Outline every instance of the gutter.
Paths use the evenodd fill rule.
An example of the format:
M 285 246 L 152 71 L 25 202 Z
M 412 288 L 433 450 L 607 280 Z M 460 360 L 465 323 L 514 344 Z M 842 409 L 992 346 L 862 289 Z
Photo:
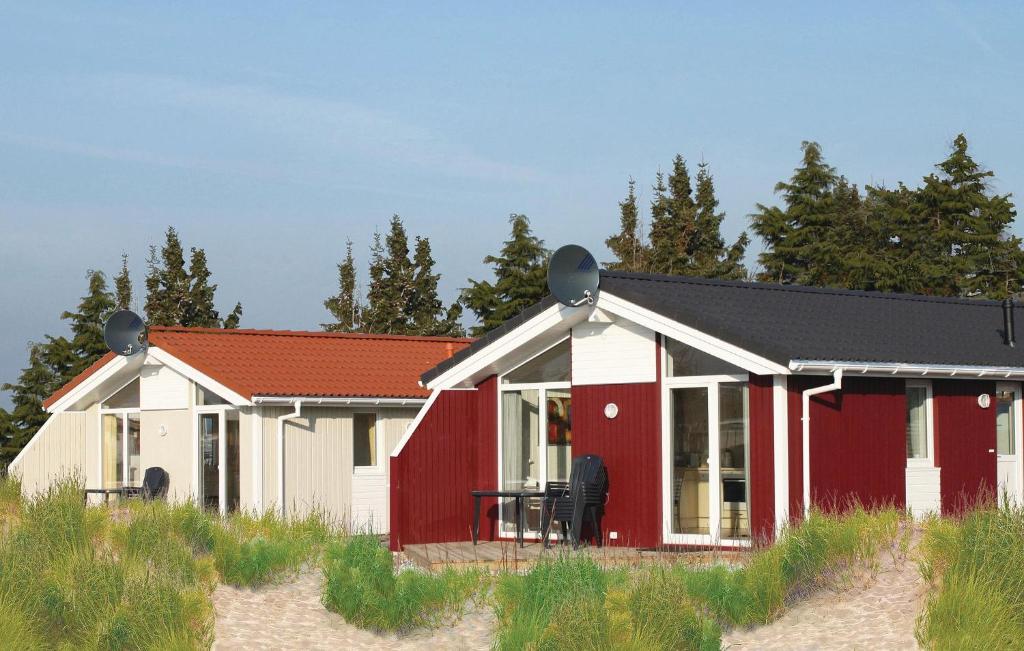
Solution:
M 285 469 L 284 454 L 284 425 L 286 420 L 297 418 L 301 415 L 302 399 L 294 400 L 294 411 L 277 417 L 277 445 L 278 477 L 278 497 L 280 514 L 283 520 L 286 512 L 285 505 L 285 478 L 284 473 Z
M 789 362 L 789 369 L 795 373 L 832 373 L 838 368 L 850 373 L 907 377 L 937 376 L 950 377 L 962 377 L 966 379 L 987 377 L 1012 378 L 1024 379 L 1024 367 L 1010 367 L 963 365 L 950 365 L 847 361 L 835 360 L 808 360 L 796 359 Z
M 292 397 L 270 396 L 253 396 L 252 400 L 254 404 L 265 406 L 289 406 L 299 402 L 309 406 L 393 406 L 421 406 L 428 400 L 425 398 L 395 398 L 337 397 L 298 396 Z
M 830 384 L 805 390 L 802 393 L 802 439 L 803 489 L 803 510 L 804 520 L 809 516 L 811 495 L 810 484 L 810 460 L 809 456 L 810 438 L 810 398 L 815 395 L 841 390 L 842 386 L 843 368 L 836 368 L 833 372 L 834 381 Z

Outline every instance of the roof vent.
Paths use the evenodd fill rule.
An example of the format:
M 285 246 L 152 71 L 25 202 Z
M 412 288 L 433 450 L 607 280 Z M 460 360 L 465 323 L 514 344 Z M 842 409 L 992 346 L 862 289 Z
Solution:
M 1015 344 L 1014 303 L 1013 298 L 1007 298 L 1002 301 L 1004 328 L 1004 343 L 1012 348 Z

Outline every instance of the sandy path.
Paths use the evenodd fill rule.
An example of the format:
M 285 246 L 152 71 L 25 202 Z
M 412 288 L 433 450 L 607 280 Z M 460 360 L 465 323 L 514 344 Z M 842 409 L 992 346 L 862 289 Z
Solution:
M 852 580 L 852 587 L 820 590 L 788 609 L 782 617 L 771 624 L 746 631 L 734 631 L 723 635 L 722 647 L 734 651 L 745 649 L 785 649 L 789 650 L 850 649 L 918 649 L 914 634 L 915 621 L 921 609 L 926 586 L 913 559 L 894 560 L 889 552 L 883 552 L 879 559 L 878 572 L 874 578 L 865 577 Z
M 213 648 L 222 651 L 238 649 L 384 649 L 388 650 L 433 648 L 442 649 L 489 649 L 494 626 L 494 618 L 488 607 L 468 614 L 454 626 L 435 630 L 422 630 L 405 637 L 377 635 L 346 623 L 342 617 L 325 609 L 320 602 L 321 574 L 307 571 L 293 581 L 255 591 L 219 585 L 212 596 L 216 613 L 216 640 Z

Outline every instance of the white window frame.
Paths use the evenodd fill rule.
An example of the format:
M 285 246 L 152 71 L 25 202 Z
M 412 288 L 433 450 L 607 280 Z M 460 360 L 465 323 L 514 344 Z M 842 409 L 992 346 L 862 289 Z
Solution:
M 127 486 L 129 457 L 128 452 L 128 415 L 133 414 L 139 415 L 140 429 L 140 466 L 141 464 L 141 408 L 102 408 L 102 404 L 138 379 L 137 375 L 126 382 L 97 402 L 100 407 L 98 411 L 98 425 L 97 429 L 98 435 L 98 488 L 106 488 L 103 463 L 104 453 L 103 415 L 120 415 L 122 422 L 123 435 L 122 446 L 122 487 Z
M 352 411 L 351 415 L 352 427 L 352 437 L 350 443 L 353 452 L 352 465 L 352 471 L 354 476 L 367 476 L 365 475 L 377 476 L 385 474 L 384 456 L 385 454 L 384 438 L 381 428 L 382 420 L 380 416 L 380 410 L 373 408 L 360 408 Z M 374 423 L 376 454 L 377 464 L 372 466 L 356 466 L 354 456 L 355 418 L 356 414 L 372 414 L 374 417 Z
M 998 454 L 998 440 L 995 445 L 997 462 L 1011 462 L 1015 463 L 1013 474 L 1015 482 L 1015 499 L 1019 502 L 1024 496 L 1024 477 L 1020 461 L 1024 447 L 1024 414 L 1022 410 L 1024 403 L 1021 384 L 1017 382 L 997 382 L 996 393 L 1004 391 L 1013 393 L 1014 397 L 1013 403 L 1014 451 L 1013 455 Z
M 661 347 L 661 412 L 662 444 L 661 448 L 662 498 L 662 514 L 671 514 L 673 490 L 672 486 L 671 439 L 672 433 L 671 390 L 683 388 L 706 388 L 708 393 L 709 439 L 708 471 L 709 475 L 708 497 L 709 534 L 673 533 L 670 515 L 664 516 L 662 538 L 665 544 L 702 546 L 715 545 L 729 547 L 749 547 L 752 543 L 752 531 L 749 538 L 721 538 L 722 499 L 721 488 L 721 447 L 719 401 L 719 388 L 722 383 L 743 383 L 749 392 L 749 373 L 739 374 L 693 376 L 668 376 L 668 351 L 663 339 Z M 750 477 L 749 414 L 748 410 L 747 437 L 745 456 L 748 520 L 748 527 L 753 526 L 750 514 Z M 710 477 L 715 477 L 718 481 L 711 481 Z
M 572 386 L 571 381 L 564 381 L 504 384 L 502 381 L 505 376 L 571 339 L 571 333 L 532 356 L 499 374 L 496 379 L 498 387 L 497 396 L 497 463 L 498 491 L 504 486 L 502 437 L 503 427 L 502 393 L 507 392 L 537 389 L 539 410 L 538 426 L 539 430 L 538 443 L 539 466 L 538 473 L 538 491 L 544 491 L 546 487 L 548 446 L 546 433 L 547 429 L 547 409 L 542 407 L 546 404 L 548 390 L 567 390 L 571 393 Z M 498 529 L 499 535 L 514 536 L 514 521 L 506 522 L 502 512 L 502 506 L 499 501 L 499 522 Z M 532 532 L 524 530 L 524 539 L 540 540 L 540 532 Z M 571 376 L 571 355 L 570 357 L 570 378 Z M 551 536 L 556 536 L 554 531 Z
M 933 398 L 932 380 L 906 380 L 904 389 L 917 388 L 924 388 L 926 393 L 925 404 L 925 420 L 927 453 L 926 457 L 912 458 L 907 453 L 907 468 L 935 468 L 935 450 Z M 906 434 L 904 430 L 904 439 Z

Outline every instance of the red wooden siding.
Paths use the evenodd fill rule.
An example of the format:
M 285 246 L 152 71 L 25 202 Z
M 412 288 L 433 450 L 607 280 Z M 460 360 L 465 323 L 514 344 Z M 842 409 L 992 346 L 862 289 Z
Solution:
M 750 522 L 752 537 L 759 541 L 768 541 L 774 537 L 774 448 L 773 405 L 773 376 L 762 376 L 751 374 L 749 381 L 749 424 L 750 438 L 749 442 Z
M 981 497 L 993 495 L 996 483 L 996 455 L 990 451 L 996 448 L 995 404 L 984 410 L 977 403 L 978 395 L 984 393 L 994 396 L 996 387 L 994 382 L 969 380 L 934 380 L 933 385 L 933 405 L 935 432 L 935 463 L 941 468 L 940 479 L 942 510 L 944 514 L 951 515 L 962 513 L 965 507 Z
M 433 404 L 400 454 L 391 458 L 390 511 L 391 549 L 396 550 L 407 544 L 469 540 L 471 534 L 472 514 L 471 489 L 497 487 L 496 432 L 497 387 L 495 378 L 491 377 L 479 385 L 476 391 L 444 391 Z M 481 521 L 481 538 L 491 539 L 496 528 L 492 520 L 493 505 L 485 500 Z
M 883 378 L 844 377 L 841 390 L 812 397 L 810 411 L 811 500 L 814 505 L 827 510 L 842 509 L 854 499 L 867 506 L 895 505 L 900 508 L 905 507 L 906 427 L 905 385 L 903 379 Z M 789 381 L 789 424 L 791 515 L 797 519 L 802 513 L 802 390 L 830 382 L 830 378 L 812 377 L 791 377 Z
M 607 543 L 639 547 L 653 547 L 661 544 L 661 439 L 659 382 L 652 383 L 574 386 L 572 390 L 573 431 L 572 453 L 574 457 L 586 454 L 596 454 L 603 458 L 608 472 L 609 492 L 604 517 L 601 523 Z M 613 402 L 620 408 L 617 417 L 609 420 L 604 414 L 604 406 Z M 610 531 L 619 532 L 617 541 L 607 540 Z

